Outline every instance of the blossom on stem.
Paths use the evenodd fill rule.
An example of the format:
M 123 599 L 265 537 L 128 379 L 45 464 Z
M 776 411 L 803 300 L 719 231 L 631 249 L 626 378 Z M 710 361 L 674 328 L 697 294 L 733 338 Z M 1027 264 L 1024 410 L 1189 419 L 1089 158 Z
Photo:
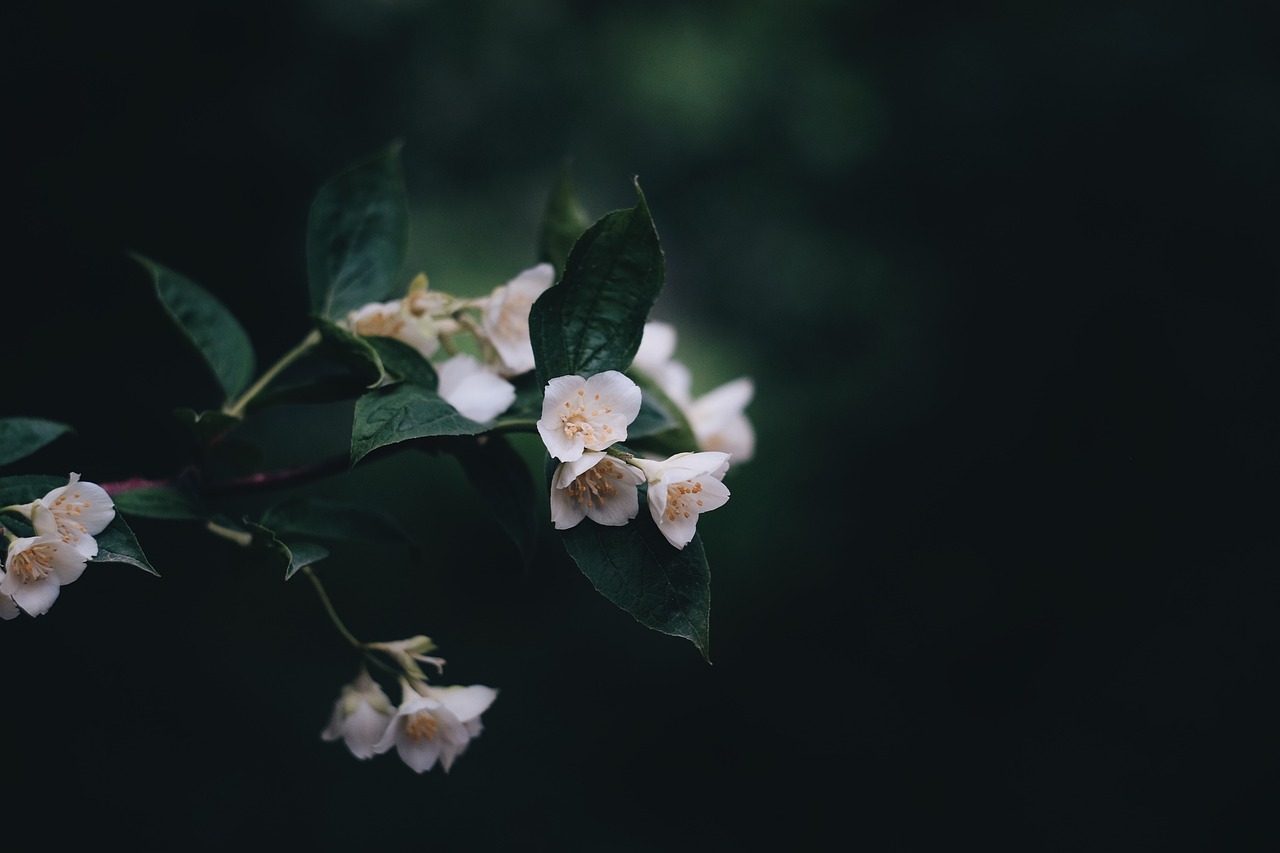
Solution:
M 615 443 L 626 439 L 628 427 L 639 413 L 642 395 L 638 386 L 621 372 L 610 370 L 585 378 L 572 374 L 553 378 L 546 385 L 541 417 L 536 426 L 550 454 L 562 462 L 575 462 L 587 450 L 602 451 Z
M 328 741 L 343 740 L 352 754 L 359 759 L 369 759 L 375 754 L 374 746 L 385 733 L 395 712 L 393 705 L 380 686 L 371 677 L 363 667 L 355 680 L 342 688 L 339 699 L 335 702 L 329 723 L 321 734 L 322 739 Z
M 482 324 L 483 332 L 496 351 L 502 362 L 501 372 L 507 376 L 514 376 L 535 369 L 535 359 L 530 337 L 529 318 L 532 305 L 540 295 L 553 285 L 554 269 L 550 263 L 542 263 L 523 271 L 505 284 L 495 288 L 486 301 Z
M 81 480 L 79 473 L 71 472 L 68 485 L 54 489 L 40 499 L 40 503 L 49 510 L 52 523 L 42 514 L 31 516 L 37 534 L 53 534 L 88 559 L 97 555 L 98 547 L 95 537 L 105 529 L 115 516 L 114 504 L 108 493 L 99 485 Z
M 464 752 L 472 739 L 483 731 L 480 716 L 494 701 L 498 691 L 483 685 L 457 686 L 438 688 L 401 678 L 403 699 L 384 734 L 374 746 L 374 751 L 379 754 L 395 748 L 403 761 L 416 772 L 421 773 L 433 767 L 438 760 L 447 773 L 456 758 Z
M 634 457 L 629 462 L 643 471 L 648 484 L 647 495 L 651 516 L 666 539 L 677 549 L 683 549 L 695 535 L 698 516 L 724 505 L 730 497 L 730 492 L 721 481 L 729 466 L 729 453 L 708 451 L 677 454 L 665 460 L 651 460 Z
M 60 587 L 76 580 L 82 573 L 88 558 L 56 533 L 43 533 L 28 537 L 18 537 L 6 531 L 9 541 L 0 579 L 0 595 L 10 597 L 24 611 L 33 616 L 41 615 L 47 612 L 59 595 Z M 51 511 L 39 501 L 31 506 L 32 521 L 37 530 L 56 529 Z
M 613 458 L 603 451 L 585 451 L 576 461 L 559 463 L 553 477 L 550 500 L 551 518 L 556 529 L 567 529 L 575 526 L 586 517 L 603 526 L 623 526 L 638 515 L 638 485 L 645 480 L 640 471 Z
M 465 417 L 478 422 L 486 422 L 505 412 L 515 400 L 516 392 L 512 384 L 470 354 L 460 353 L 437 365 L 438 393 Z

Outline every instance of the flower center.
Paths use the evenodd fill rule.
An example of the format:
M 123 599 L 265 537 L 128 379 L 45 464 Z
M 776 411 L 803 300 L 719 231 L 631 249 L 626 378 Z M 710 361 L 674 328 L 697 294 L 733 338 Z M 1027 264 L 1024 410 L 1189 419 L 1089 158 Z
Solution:
M 72 494 L 69 502 L 66 492 L 55 499 L 51 508 L 54 514 L 56 526 L 63 542 L 69 545 L 79 541 L 81 535 L 88 535 L 87 528 L 76 517 L 81 515 L 85 509 L 89 507 L 89 502 L 82 499 L 80 491 Z
M 436 720 L 427 709 L 416 713 L 410 717 L 405 724 L 405 732 L 413 741 L 432 740 L 438 729 L 438 724 Z
M 564 406 L 568 410 L 560 415 L 564 432 L 567 438 L 572 439 L 580 433 L 586 445 L 596 441 L 596 428 L 606 434 L 611 434 L 613 429 L 607 424 L 594 424 L 591 419 L 597 419 L 603 414 L 612 414 L 612 407 L 601 406 L 599 394 L 594 395 L 589 412 L 584 390 L 579 389 L 576 393 L 579 397 L 576 408 L 571 401 L 565 401 Z
M 683 481 L 668 486 L 667 497 L 667 505 L 665 516 L 669 521 L 674 521 L 679 517 L 690 518 L 690 509 L 694 513 L 698 513 L 703 503 L 701 498 L 696 497 L 702 490 L 702 484 L 697 481 Z
M 52 564 L 56 546 L 50 543 L 45 543 L 32 546 L 11 558 L 7 570 L 23 583 L 32 583 L 48 577 L 52 572 Z
M 579 503 L 585 503 L 588 507 L 604 504 L 606 498 L 615 495 L 617 491 L 612 479 L 623 479 L 624 475 L 617 469 L 611 460 L 604 460 L 573 480 L 567 488 L 568 494 Z

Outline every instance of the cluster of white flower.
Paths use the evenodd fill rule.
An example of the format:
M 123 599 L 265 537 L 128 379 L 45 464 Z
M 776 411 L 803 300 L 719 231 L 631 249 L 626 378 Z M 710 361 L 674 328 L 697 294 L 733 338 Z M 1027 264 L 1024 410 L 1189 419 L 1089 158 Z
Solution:
M 489 421 L 506 411 L 516 399 L 515 387 L 507 380 L 534 369 L 535 364 L 529 329 L 529 314 L 534 301 L 553 284 L 554 268 L 543 262 L 524 271 L 482 298 L 462 299 L 429 288 L 426 276 L 420 273 L 411 283 L 407 295 L 402 299 L 369 304 L 349 313 L 343 324 L 345 328 L 360 335 L 393 337 L 413 347 L 428 360 L 435 359 L 443 348 L 446 357 L 437 362 L 438 394 L 466 417 L 479 422 Z M 464 332 L 472 334 L 478 343 L 479 356 L 460 350 L 455 344 L 455 337 Z
M 78 579 L 84 570 L 86 563 L 98 553 L 97 535 L 103 531 L 115 516 L 114 504 L 106 491 L 96 484 L 79 480 L 79 474 L 72 472 L 67 485 L 53 489 L 43 497 L 28 504 L 0 507 L 0 512 L 13 512 L 29 520 L 34 531 L 34 536 L 20 537 L 3 527 L 8 542 L 3 564 L 0 568 L 0 618 L 11 619 L 23 612 L 36 616 L 46 613 L 57 599 L 61 587 Z
M 428 662 L 442 670 L 443 661 L 423 654 L 433 647 L 429 638 L 421 636 L 394 643 L 370 644 L 369 648 L 382 649 L 398 661 L 405 673 L 398 678 L 403 692 L 399 707 L 394 706 L 381 687 L 363 666 L 355 679 L 343 688 L 334 706 L 330 722 L 320 736 L 327 741 L 342 740 L 356 758 L 367 759 L 395 748 L 402 760 L 416 772 L 423 773 L 439 762 L 447 773 L 454 761 L 482 731 L 481 715 L 495 700 L 498 691 L 482 685 L 435 687 L 429 684 L 414 661 Z
M 635 382 L 619 371 L 607 371 L 585 378 L 574 375 L 553 378 L 546 386 L 542 412 L 537 428 L 549 453 L 560 462 L 552 478 L 551 515 L 556 529 L 572 528 L 586 518 L 605 526 L 624 526 L 639 513 L 638 486 L 647 482 L 647 500 L 653 520 L 671 545 L 681 550 L 693 539 L 698 515 L 725 505 L 730 495 L 722 480 L 729 467 L 730 453 L 718 451 L 681 452 L 665 460 L 644 459 L 627 453 L 613 454 L 607 450 L 627 438 L 627 428 L 639 414 L 642 392 Z

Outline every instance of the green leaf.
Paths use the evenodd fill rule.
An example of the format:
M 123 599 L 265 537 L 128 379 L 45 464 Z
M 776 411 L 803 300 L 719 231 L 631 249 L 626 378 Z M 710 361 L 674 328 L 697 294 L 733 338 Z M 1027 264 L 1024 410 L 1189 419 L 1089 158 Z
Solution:
M 133 565 L 153 575 L 159 576 L 159 572 L 152 567 L 127 522 L 121 514 L 117 513 L 111 523 L 96 537 L 99 548 L 98 554 L 90 561 L 98 563 L 109 562 Z
M 435 391 L 438 386 L 438 376 L 431 362 L 416 349 L 400 340 L 384 336 L 373 336 L 366 339 L 378 355 L 387 372 L 397 379 L 407 381 Z
M 624 527 L 605 527 L 586 520 L 560 533 L 566 549 L 583 573 L 603 596 L 651 629 L 690 640 L 709 663 L 710 572 L 698 534 L 682 551 L 672 547 L 659 530 L 648 513 L 642 486 L 641 513 Z
M 299 569 L 317 562 L 329 556 L 329 550 L 318 544 L 307 542 L 295 542 L 288 546 L 291 558 L 285 573 L 285 580 L 291 578 Z
M 307 266 L 312 314 L 333 321 L 368 303 L 389 299 L 402 266 L 408 238 L 408 208 L 400 157 L 399 143 L 386 151 L 335 176 L 321 188 L 310 209 L 307 230 Z
M 323 538 L 354 541 L 399 541 L 414 545 L 414 540 L 395 518 L 381 508 L 308 497 L 301 497 L 285 501 L 269 508 L 263 515 L 262 524 L 281 534 L 293 534 Z
M 64 434 L 74 432 L 73 428 L 68 425 L 45 419 L 28 417 L 0 417 L 0 465 L 8 464 L 29 456 Z
M 321 318 L 317 318 L 316 323 L 321 336 L 321 342 L 318 352 L 331 358 L 348 368 L 366 388 L 376 387 L 386 380 L 386 371 L 377 350 L 372 346 L 368 338 L 351 332 L 344 328 Z
M 147 487 L 118 493 L 112 497 L 117 510 L 131 516 L 176 520 L 202 520 L 208 517 L 209 513 L 196 497 L 187 492 L 168 487 Z
M 230 400 L 246 388 L 253 379 L 255 368 L 255 356 L 248 336 L 234 316 L 210 293 L 183 276 L 147 258 L 134 254 L 134 258 L 151 273 L 156 294 L 165 310 L 170 315 L 186 338 L 203 358 L 221 387 L 225 400 Z
M 466 418 L 434 391 L 411 383 L 401 383 L 367 392 L 357 400 L 354 412 L 351 452 L 351 466 L 374 450 L 408 440 L 451 435 L 475 435 L 486 431 L 489 427 Z
M 558 274 L 564 271 L 567 259 L 574 244 L 592 223 L 577 197 L 570 178 L 570 164 L 566 161 L 546 204 L 539 239 L 539 256 L 541 260 L 551 263 Z
M 252 535 L 250 547 L 253 551 L 266 558 L 269 563 L 285 572 L 288 578 L 288 570 L 294 561 L 291 549 L 269 528 L 253 521 L 246 516 L 242 518 L 242 524 Z
M 458 460 L 472 484 L 486 504 L 497 522 L 515 544 L 526 568 L 532 559 L 538 528 L 537 497 L 533 480 L 526 462 L 502 435 L 493 434 L 478 437 L 451 440 L 444 448 Z
M 67 485 L 69 478 L 47 475 L 16 475 L 0 478 L 0 507 L 28 504 L 41 498 L 53 489 Z M 3 513 L 0 517 L 0 524 L 9 527 L 24 536 L 31 535 L 29 522 L 15 514 Z
M 542 294 L 531 308 L 530 329 L 540 385 L 557 376 L 576 374 L 588 376 L 607 370 L 627 370 L 640 344 L 644 323 L 663 286 L 664 260 L 648 206 L 637 181 L 637 206 L 602 216 L 574 245 L 559 283 Z
M 283 404 L 296 404 L 329 403 L 358 398 L 363 393 L 368 390 L 367 384 L 349 374 L 321 376 L 296 383 L 276 385 L 255 396 L 247 406 L 247 410 L 252 412 Z

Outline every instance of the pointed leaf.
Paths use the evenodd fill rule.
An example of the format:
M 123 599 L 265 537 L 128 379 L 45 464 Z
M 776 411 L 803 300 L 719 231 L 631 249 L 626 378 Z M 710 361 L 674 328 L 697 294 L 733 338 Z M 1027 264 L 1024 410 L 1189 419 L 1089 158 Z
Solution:
M 190 432 L 197 442 L 202 445 L 209 445 L 239 425 L 243 421 L 240 417 L 227 414 L 219 410 L 209 410 L 198 412 L 189 408 L 175 409 L 173 414 Z
M 353 422 L 351 457 L 352 466 L 372 451 L 394 444 L 414 439 L 451 435 L 476 435 L 486 431 L 489 427 L 466 418 L 434 391 L 411 383 L 400 383 L 367 392 L 357 400 Z
M 253 535 L 250 547 L 253 551 L 262 556 L 273 566 L 278 568 L 285 572 L 288 578 L 288 570 L 294 561 L 291 549 L 269 528 L 253 521 L 246 516 L 242 518 L 242 525 Z
M 503 436 L 494 434 L 471 438 L 460 438 L 449 442 L 444 448 L 457 458 L 475 489 L 489 508 L 495 519 L 515 544 L 527 568 L 531 561 L 538 531 L 537 497 L 533 479 L 526 462 Z
M 664 260 L 645 198 L 637 182 L 638 204 L 633 208 L 616 211 L 601 218 L 574 244 L 559 283 L 542 294 L 531 308 L 530 331 L 537 364 L 537 377 L 541 386 L 556 376 L 575 374 L 587 376 L 607 370 L 627 370 L 639 346 L 645 321 L 661 290 L 664 276 Z
M 96 537 L 99 548 L 98 554 L 90 561 L 96 563 L 123 563 L 135 566 L 155 576 L 159 576 L 159 572 L 150 564 L 130 527 L 119 511 L 108 526 Z
M 539 240 L 539 259 L 551 263 L 558 274 L 564 271 L 567 259 L 574 244 L 590 226 L 591 221 L 577 197 L 570 178 L 570 164 L 566 161 L 545 207 Z
M 411 382 L 433 391 L 438 388 L 438 376 L 431 362 L 416 349 L 400 340 L 384 336 L 373 336 L 365 339 L 370 346 L 376 351 L 387 373 L 396 379 Z
M 624 527 L 605 527 L 586 520 L 561 533 L 566 549 L 583 573 L 602 595 L 646 626 L 658 631 L 690 640 L 709 663 L 710 574 L 699 535 L 681 550 L 674 549 L 657 528 L 644 505 L 645 497 L 642 492 L 640 515 Z
M 165 310 L 172 318 L 186 338 L 203 358 L 218 382 L 225 400 L 229 400 L 246 388 L 253 379 L 255 368 L 255 356 L 248 336 L 234 316 L 210 293 L 183 276 L 143 256 L 133 255 L 151 274 L 156 294 Z
M 329 556 L 329 550 L 318 544 L 307 542 L 294 542 L 288 545 L 291 557 L 285 573 L 286 581 L 290 578 L 299 570 Z
M 319 353 L 327 356 L 348 368 L 366 388 L 373 388 L 383 383 L 386 378 L 386 371 L 377 350 L 370 344 L 369 339 L 321 318 L 317 318 L 316 323 L 321 336 Z
M 386 151 L 335 176 L 322 187 L 310 209 L 307 230 L 307 266 L 312 314 L 334 321 L 367 303 L 389 299 L 402 266 L 408 238 L 408 209 L 400 156 L 399 143 Z
M 68 425 L 41 418 L 23 417 L 0 417 L 0 465 L 8 464 L 29 456 L 64 434 L 74 432 L 73 428 Z

